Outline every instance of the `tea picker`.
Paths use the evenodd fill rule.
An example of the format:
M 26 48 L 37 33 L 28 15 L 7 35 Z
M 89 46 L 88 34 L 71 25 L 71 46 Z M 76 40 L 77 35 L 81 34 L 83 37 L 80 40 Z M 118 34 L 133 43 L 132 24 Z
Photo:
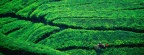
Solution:
M 102 53 L 102 49 L 106 49 L 104 48 L 108 47 L 108 44 L 102 44 L 100 41 L 98 44 L 94 46 L 94 48 L 97 53 L 97 55 L 100 55 Z

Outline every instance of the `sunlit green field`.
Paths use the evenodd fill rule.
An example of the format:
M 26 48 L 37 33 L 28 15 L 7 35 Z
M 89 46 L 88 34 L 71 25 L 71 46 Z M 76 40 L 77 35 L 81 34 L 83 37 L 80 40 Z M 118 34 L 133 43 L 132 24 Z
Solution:
M 0 55 L 144 55 L 144 0 L 0 0 Z M 104 44 L 109 44 L 109 46 L 104 49 L 103 49 L 99 52 L 94 49 L 94 45 L 95 47 L 100 41 Z

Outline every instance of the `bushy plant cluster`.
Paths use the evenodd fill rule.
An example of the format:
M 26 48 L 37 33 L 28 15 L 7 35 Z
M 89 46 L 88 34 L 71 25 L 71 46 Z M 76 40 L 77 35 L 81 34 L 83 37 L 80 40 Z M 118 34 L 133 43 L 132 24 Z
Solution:
M 41 44 L 36 44 L 28 42 L 25 42 L 19 39 L 18 39 L 11 37 L 6 36 L 0 33 L 0 46 L 4 48 L 7 48 L 14 51 L 15 50 L 21 50 L 26 52 L 30 52 L 34 54 L 41 55 L 68 55 L 68 54 L 61 52 L 57 50 L 55 50 L 47 46 L 39 45 Z M 21 55 L 22 55 L 22 53 L 18 54 Z
M 55 30 L 58 30 L 60 28 L 56 27 L 48 26 L 44 26 L 44 24 L 40 23 L 34 23 L 36 24 L 31 24 L 24 27 L 20 29 L 9 34 L 7 35 L 11 37 L 12 37 L 23 40 L 23 41 L 27 41 L 34 42 L 43 37 L 43 35 L 45 35 L 47 33 L 51 32 Z
M 1 33 L 5 33 L 4 34 L 14 29 L 21 28 L 22 28 L 28 25 L 32 24 L 32 22 L 23 20 L 18 20 L 16 21 L 3 25 L 1 29 L 0 28 Z
M 21 9 L 22 9 L 34 2 L 34 0 L 13 0 L 9 2 L 8 2 L 1 6 L 0 7 L 0 12 L 1 10 L 0 14 L 10 13 L 14 13 L 20 10 Z
M 24 12 L 24 10 L 28 9 L 27 10 L 30 10 L 30 11 L 27 11 L 29 13 L 30 11 L 33 11 L 29 9 L 34 9 L 35 7 L 32 7 L 32 6 L 37 6 L 38 4 L 44 4 L 45 3 L 53 2 L 57 0 L 12 0 L 13 1 L 3 0 L 0 2 L 0 4 L 3 4 L 3 5 L 0 6 L 0 10 L 1 11 L 0 14 L 5 14 L 5 13 L 15 13 L 18 12 L 19 10 L 25 9 L 23 10 L 23 11 L 20 11 L 20 13 L 17 13 L 25 17 L 27 16 L 27 13 L 21 13 L 21 12 Z M 35 2 L 37 3 L 38 2 L 39 3 L 34 5 Z M 7 2 L 4 4 L 4 2 Z M 27 8 L 25 8 L 26 6 Z M 27 7 L 28 6 L 28 7 Z M 31 6 L 31 7 L 30 6 Z
M 78 49 L 74 49 L 65 51 L 64 52 L 69 54 L 72 55 L 96 55 L 96 52 L 94 50 L 90 50 Z
M 143 55 L 144 53 L 144 47 L 139 47 L 136 45 L 143 45 L 144 41 L 144 33 L 142 33 L 144 29 L 144 18 L 143 20 L 144 14 L 143 16 L 144 11 L 143 9 L 144 5 L 144 1 L 140 0 L 109 0 L 1 0 L 0 3 L 0 47 L 3 48 L 9 49 L 11 51 L 20 51 L 25 52 L 18 55 L 21 55 L 29 52 L 33 55 L 37 54 L 38 55 L 70 55 L 94 55 L 98 53 L 99 52 L 95 51 L 93 47 L 97 45 L 100 41 L 104 44 L 108 43 L 108 47 L 104 49 L 102 49 L 102 55 Z M 12 17 L 18 17 L 16 18 L 10 18 Z M 0 55 L 4 54 L 0 52 Z M 130 45 L 134 45 L 135 46 L 130 46 Z M 41 23 L 36 23 L 39 22 Z M 5 51 L 8 52 L 10 51 Z
M 97 28 L 101 29 L 106 28 L 104 29 L 108 29 L 123 28 L 133 28 L 143 30 L 144 28 L 143 29 L 144 25 L 143 23 L 144 23 L 143 19 L 144 21 L 144 19 L 140 18 L 126 18 L 128 19 L 124 18 L 118 18 L 120 19 L 116 18 L 118 19 L 112 18 L 60 18 L 62 19 L 58 19 L 52 22 L 55 24 L 62 25 L 72 26 L 76 27 L 80 27 L 90 29 L 97 29 Z
M 40 5 L 39 3 L 35 2 L 30 5 L 21 10 L 20 10 L 15 14 L 20 15 L 23 17 L 30 17 L 30 15 L 33 11 L 34 10 Z
M 11 0 L 1 0 L 0 5 L 2 5 L 10 1 Z
M 41 23 L 33 23 L 29 21 L 21 20 L 16 20 L 16 18 L 1 18 L 0 21 L 2 22 L 1 25 L 2 23 L 1 27 L 0 32 L 9 36 L 12 37 L 23 40 L 27 41 L 34 42 L 41 38 L 43 38 L 44 35 L 54 31 L 56 30 L 60 30 L 59 29 L 58 27 L 48 26 L 50 25 L 45 25 Z
M 124 48 L 109 48 L 103 51 L 105 52 L 101 54 L 103 55 L 143 55 L 144 53 L 144 48 L 142 47 L 135 47 L 131 48 L 127 47 L 122 47 Z
M 134 33 L 135 32 L 121 31 L 119 30 L 115 31 L 99 31 L 83 30 L 68 29 L 64 30 L 58 33 L 52 35 L 48 38 L 38 43 L 50 46 L 56 49 L 59 48 L 61 48 L 71 46 L 79 46 L 92 47 L 98 43 L 98 42 L 109 43 L 110 45 L 114 45 L 129 44 L 134 44 L 143 43 L 143 38 L 144 34 Z
M 14 21 L 18 19 L 16 18 L 7 17 L 3 18 L 0 18 L 0 27 L 4 26 L 3 25 Z

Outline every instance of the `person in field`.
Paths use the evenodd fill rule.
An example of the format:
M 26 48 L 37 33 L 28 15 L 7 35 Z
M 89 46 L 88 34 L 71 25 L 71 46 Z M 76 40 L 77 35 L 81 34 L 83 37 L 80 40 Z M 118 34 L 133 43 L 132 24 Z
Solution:
M 95 52 L 96 50 L 97 55 L 100 55 L 102 53 L 102 49 L 106 49 L 104 48 L 108 47 L 108 44 L 102 44 L 100 41 L 98 44 L 94 46 Z
M 97 50 L 104 49 L 106 47 L 104 43 L 103 45 L 100 41 L 98 44 L 94 46 L 94 49 Z

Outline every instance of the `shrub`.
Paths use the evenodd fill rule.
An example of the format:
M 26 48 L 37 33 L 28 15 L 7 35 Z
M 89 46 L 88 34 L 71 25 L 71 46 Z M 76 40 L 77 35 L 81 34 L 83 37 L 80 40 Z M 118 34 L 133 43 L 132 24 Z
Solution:
M 18 20 L 4 25 L 3 25 L 1 29 L 0 28 L 1 33 L 5 33 L 4 34 L 9 32 L 10 31 L 14 30 L 15 29 L 24 27 L 32 23 L 32 22 L 27 21 L 23 20 Z
M 3 25 L 14 21 L 18 19 L 16 18 L 7 17 L 3 18 L 0 18 L 0 27 L 4 26 Z
M 47 46 L 37 44 L 26 42 L 21 41 L 23 40 L 13 38 L 11 37 L 6 36 L 0 33 L 0 46 L 3 46 L 1 47 L 6 48 L 14 51 L 15 50 L 21 50 L 26 52 L 30 52 L 34 54 L 34 53 L 40 55 L 68 55 L 68 54 L 61 52 L 57 50 L 55 50 Z
M 143 39 L 142 39 L 144 35 L 139 33 L 135 33 L 126 31 L 114 30 L 116 31 L 96 31 L 92 30 L 94 31 L 90 30 L 79 30 L 71 29 L 68 29 L 64 30 L 58 33 L 52 35 L 46 39 L 38 43 L 50 46 L 56 49 L 59 48 L 61 48 L 71 46 L 79 46 L 92 47 L 96 44 L 101 41 L 101 42 L 105 43 L 109 43 L 111 45 L 116 45 L 127 44 L 132 43 L 130 44 L 143 43 Z M 138 40 L 140 42 L 137 42 Z M 137 41 L 135 41 L 136 39 Z

